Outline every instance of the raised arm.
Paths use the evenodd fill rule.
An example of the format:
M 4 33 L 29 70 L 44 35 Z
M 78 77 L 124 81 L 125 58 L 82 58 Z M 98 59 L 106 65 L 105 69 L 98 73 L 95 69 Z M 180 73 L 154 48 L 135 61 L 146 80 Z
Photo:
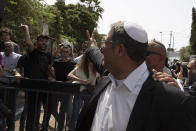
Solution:
M 86 43 L 86 48 L 87 48 L 85 53 L 86 55 L 90 60 L 93 64 L 93 65 L 96 69 L 98 73 L 99 72 L 100 75 L 103 76 L 107 75 L 109 72 L 104 68 L 103 61 L 104 57 L 100 50 L 97 46 L 97 44 L 95 38 L 94 39 L 95 34 L 95 30 L 93 31 L 91 37 L 90 35 L 88 30 L 87 29 L 86 33 L 88 40 Z
M 60 44 L 57 46 L 57 48 L 54 55 L 56 57 L 54 58 L 59 58 L 60 56 L 61 47 L 64 45 Z
M 31 40 L 30 36 L 29 29 L 28 25 L 25 25 L 21 24 L 20 26 L 23 30 L 24 28 L 25 37 L 25 41 L 28 48 L 28 51 L 31 52 L 34 50 L 34 45 Z
M 51 82 L 55 82 L 56 80 L 55 71 L 53 66 L 51 65 L 53 64 L 49 64 L 48 67 L 48 81 Z

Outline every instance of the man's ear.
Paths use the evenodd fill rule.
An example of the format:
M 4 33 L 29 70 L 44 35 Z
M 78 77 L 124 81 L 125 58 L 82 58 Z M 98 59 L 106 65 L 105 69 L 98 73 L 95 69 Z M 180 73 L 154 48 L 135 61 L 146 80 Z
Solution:
M 117 52 L 119 56 L 124 56 L 126 54 L 126 50 L 123 44 L 119 44 L 121 45 L 118 45 L 118 52 Z

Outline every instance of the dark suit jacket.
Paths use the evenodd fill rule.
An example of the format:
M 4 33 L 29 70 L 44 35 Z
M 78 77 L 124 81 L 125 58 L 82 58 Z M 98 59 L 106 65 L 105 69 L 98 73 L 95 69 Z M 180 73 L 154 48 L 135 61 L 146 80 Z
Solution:
M 196 131 L 194 124 L 194 99 L 187 94 L 185 94 L 176 88 L 160 82 L 155 82 L 152 77 L 152 71 L 148 78 L 143 85 L 141 90 L 138 96 L 132 112 L 130 116 L 127 128 L 127 131 Z M 102 92 L 106 89 L 107 85 L 111 82 L 107 76 L 101 80 L 95 88 L 92 96 L 89 101 L 84 107 L 79 117 L 76 129 L 76 131 L 90 131 L 94 116 L 99 98 Z M 97 49 L 93 47 L 91 51 L 95 53 Z M 98 65 L 103 68 L 100 63 Z

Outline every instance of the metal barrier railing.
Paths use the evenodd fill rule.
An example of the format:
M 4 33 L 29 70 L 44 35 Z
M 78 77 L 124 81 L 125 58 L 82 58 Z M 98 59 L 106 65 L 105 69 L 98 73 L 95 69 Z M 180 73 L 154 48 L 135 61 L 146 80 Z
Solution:
M 20 84 L 14 84 L 0 85 L 0 90 L 2 103 L 0 100 L 0 113 L 2 112 L 0 123 L 0 131 L 7 130 L 12 131 L 17 130 L 24 131 L 25 128 L 28 131 L 47 131 L 48 129 L 50 117 L 53 113 L 55 120 L 53 127 L 53 130 L 57 130 L 60 131 L 64 129 L 65 121 L 68 126 L 67 130 L 73 131 L 76 124 L 80 109 L 84 99 L 85 101 L 89 98 L 90 94 L 89 90 L 93 87 L 82 84 L 67 82 L 58 81 L 51 83 L 46 80 L 36 79 L 22 78 Z M 21 111 L 20 116 L 20 128 L 18 129 L 15 128 L 16 112 L 16 95 L 19 90 L 25 92 L 23 111 Z M 40 115 L 40 110 L 41 104 L 44 108 L 43 122 L 40 129 L 39 125 Z M 81 86 L 87 88 L 81 92 Z M 61 101 L 61 105 L 57 104 Z M 66 121 L 65 118 L 65 111 L 66 113 Z M 60 108 L 59 113 L 57 110 Z M 2 111 L 1 108 L 6 111 Z M 12 77 L 9 78 L 12 79 Z

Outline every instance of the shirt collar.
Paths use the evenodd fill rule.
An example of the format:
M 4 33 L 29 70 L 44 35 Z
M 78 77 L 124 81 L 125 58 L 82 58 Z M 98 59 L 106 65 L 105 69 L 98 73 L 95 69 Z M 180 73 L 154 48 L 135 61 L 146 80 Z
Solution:
M 120 80 L 116 80 L 112 74 L 110 72 L 109 75 L 108 75 L 110 79 L 111 80 L 114 87 L 114 88 L 118 88 L 124 83 L 122 82 L 126 79 Z
M 13 55 L 14 53 L 15 52 L 11 52 L 8 56 L 5 55 L 5 51 L 4 54 L 4 56 L 7 57 L 9 57 Z
M 136 68 L 133 72 L 131 72 L 125 80 L 124 83 L 128 88 L 132 93 L 135 89 L 137 83 L 142 77 L 143 79 L 143 75 L 147 70 L 147 66 L 145 60 L 141 65 Z
M 135 87 L 137 83 L 142 77 L 145 72 L 146 72 L 147 68 L 146 62 L 145 61 L 140 65 L 133 71 L 128 75 L 128 77 L 121 81 L 120 82 L 116 80 L 112 74 L 110 72 L 109 77 L 110 78 L 114 87 L 117 88 L 123 85 L 123 84 L 128 88 L 130 92 L 134 92 Z

